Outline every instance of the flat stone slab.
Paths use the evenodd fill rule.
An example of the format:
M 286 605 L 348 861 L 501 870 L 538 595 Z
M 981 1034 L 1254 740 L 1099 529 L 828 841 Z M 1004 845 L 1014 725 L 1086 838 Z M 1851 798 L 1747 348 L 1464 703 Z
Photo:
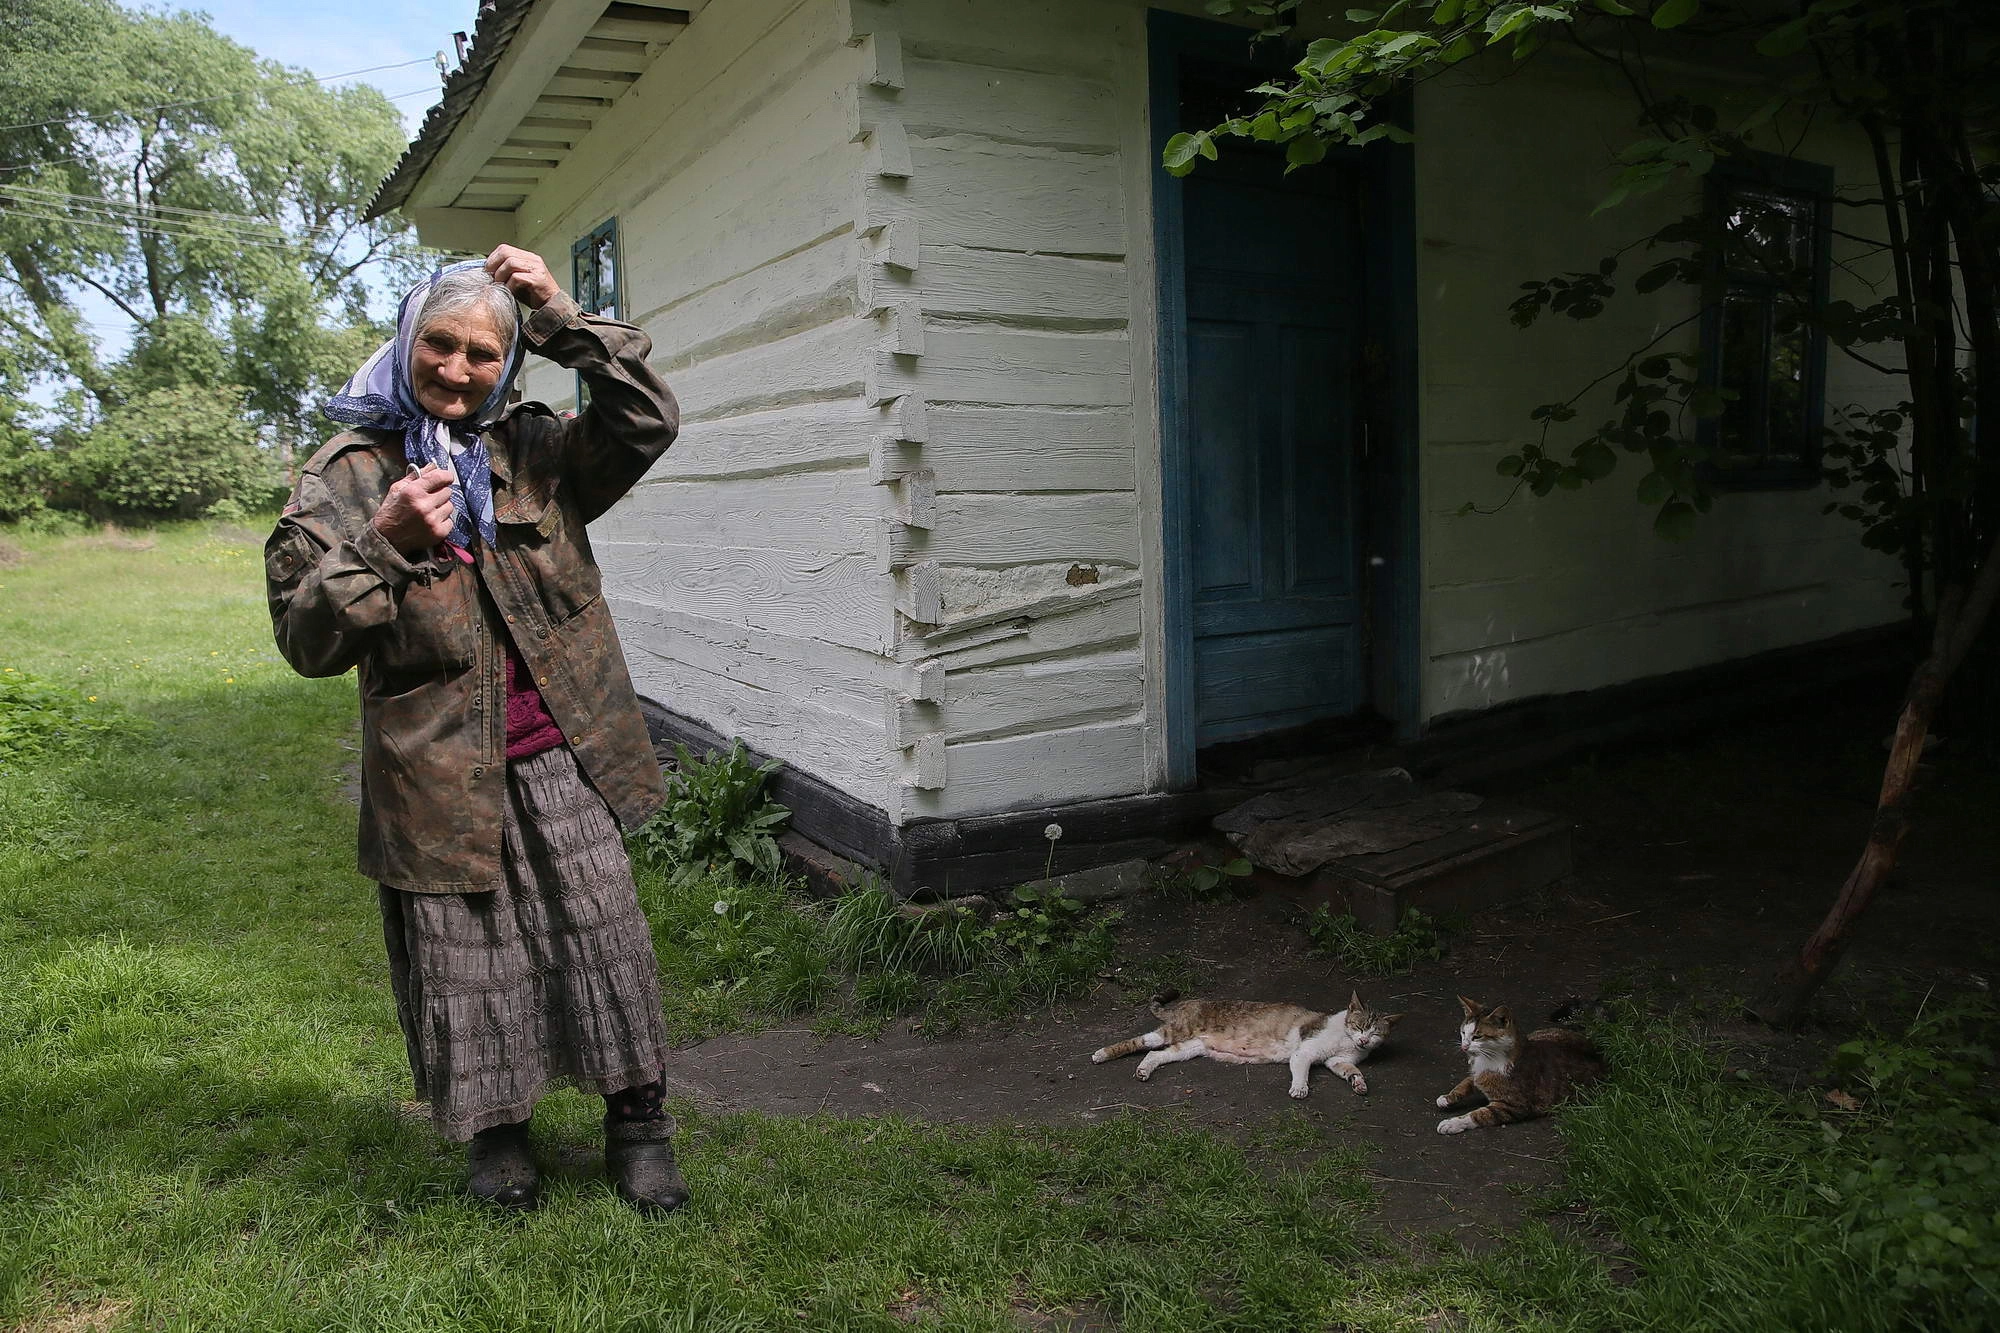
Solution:
M 1044 893 L 1054 889 L 1079 902 L 1092 903 L 1139 895 L 1150 887 L 1157 872 L 1157 866 L 1149 860 L 1133 859 L 1030 882 L 1020 887 Z

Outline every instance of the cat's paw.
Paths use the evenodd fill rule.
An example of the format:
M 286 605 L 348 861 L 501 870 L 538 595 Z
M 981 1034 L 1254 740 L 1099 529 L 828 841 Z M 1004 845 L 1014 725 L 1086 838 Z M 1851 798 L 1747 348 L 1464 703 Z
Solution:
M 1472 1127 L 1470 1116 L 1461 1115 L 1445 1119 L 1439 1122 L 1436 1127 L 1438 1133 L 1449 1135 L 1461 1133 Z
M 1438 1096 L 1435 1100 L 1435 1105 L 1440 1109 L 1449 1109 L 1453 1104 L 1453 1100 L 1449 1094 Z
M 1368 1086 L 1364 1076 L 1356 1075 L 1351 1081 L 1351 1085 L 1354 1092 L 1358 1095 L 1366 1095 L 1368 1091 Z
M 1141 1067 L 1135 1074 L 1135 1078 L 1140 1081 L 1149 1081 L 1152 1074 L 1152 1070 Z
M 1109 1057 L 1106 1049 L 1101 1048 L 1092 1053 L 1091 1058 L 1092 1063 L 1099 1064 L 1106 1062 Z
M 1290 1096 L 1295 1099 L 1305 1099 L 1309 1094 L 1309 1087 L 1305 1085 L 1294 1086 L 1290 1090 Z

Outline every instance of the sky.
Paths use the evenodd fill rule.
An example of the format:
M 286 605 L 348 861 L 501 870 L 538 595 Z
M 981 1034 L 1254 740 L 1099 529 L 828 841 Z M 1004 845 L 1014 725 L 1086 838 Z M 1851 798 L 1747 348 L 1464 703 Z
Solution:
M 455 65 L 454 29 L 472 33 L 479 0 L 208 0 L 175 5 L 124 2 L 131 8 L 156 10 L 190 9 L 205 13 L 216 30 L 262 56 L 321 77 L 409 61 L 424 62 L 330 81 L 328 87 L 368 82 L 391 97 L 402 114 L 406 133 L 413 135 L 442 92 L 441 81 L 431 58 L 440 51 Z M 132 324 L 121 312 L 95 292 L 80 292 L 79 303 L 106 360 L 122 355 L 131 340 Z M 45 386 L 34 398 L 53 402 L 54 386 Z

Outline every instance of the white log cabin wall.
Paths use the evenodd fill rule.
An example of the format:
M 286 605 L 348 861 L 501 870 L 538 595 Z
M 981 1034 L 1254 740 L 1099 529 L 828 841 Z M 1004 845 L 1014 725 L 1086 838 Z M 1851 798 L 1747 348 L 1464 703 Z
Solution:
M 880 523 L 896 509 L 894 489 L 873 484 L 872 457 L 897 416 L 864 400 L 865 376 L 884 331 L 863 300 L 861 269 L 872 244 L 857 226 L 858 183 L 871 149 L 858 135 L 858 89 L 865 63 L 845 0 L 738 0 L 705 8 L 564 164 L 522 205 L 520 231 L 566 282 L 572 243 L 609 217 L 617 219 L 623 311 L 653 338 L 653 361 L 683 406 L 682 439 L 631 494 L 593 527 L 592 539 L 639 693 L 886 810 L 895 809 L 902 773 L 890 739 L 891 699 L 919 686 L 896 661 L 891 578 L 879 569 Z M 528 394 L 554 404 L 575 399 L 571 375 L 543 364 L 528 377 Z
M 1584 323 L 1546 314 L 1529 331 L 1516 330 L 1506 314 L 1523 281 L 1580 269 L 1699 205 L 1690 193 L 1640 199 L 1591 215 L 1611 183 L 1613 154 L 1633 136 L 1630 92 L 1592 63 L 1564 61 L 1553 46 L 1529 71 L 1505 80 L 1432 81 L 1417 99 L 1418 288 L 1421 355 L 1425 717 L 1475 710 L 1535 695 L 1583 690 L 1736 658 L 1893 621 L 1899 616 L 1898 566 L 1860 546 L 1855 524 L 1820 512 L 1833 493 L 1824 488 L 1725 492 L 1686 543 L 1658 539 L 1633 490 L 1648 464 L 1621 451 L 1616 473 L 1576 493 L 1522 494 L 1496 516 L 1458 514 L 1466 501 L 1493 506 L 1513 484 L 1495 474 L 1495 462 L 1535 438 L 1527 413 L 1538 403 L 1563 399 L 1619 363 L 1621 356 L 1695 313 L 1693 293 L 1677 284 L 1640 297 L 1629 286 L 1656 256 L 1628 253 L 1617 275 L 1621 293 L 1602 316 Z M 1833 166 L 1846 195 L 1869 180 L 1864 145 L 1806 133 L 1797 156 Z M 1882 378 L 1828 348 L 1828 403 L 1891 401 Z M 1833 292 L 1865 304 L 1869 261 L 1855 242 L 1833 239 Z M 1550 436 L 1558 457 L 1614 410 L 1609 383 Z M 1863 209 L 1841 208 L 1835 225 L 1862 233 L 1880 227 Z M 1663 339 L 1658 350 L 1693 351 L 1699 338 L 1694 323 Z M 1748 113 L 1768 89 L 1721 90 Z
M 883 335 L 867 377 L 866 398 L 896 418 L 872 459 L 873 477 L 895 497 L 894 513 L 879 524 L 879 567 L 895 579 L 896 657 L 922 686 L 892 699 L 890 724 L 903 776 L 897 818 L 967 815 L 1131 794 L 1149 785 L 1145 671 L 1141 646 L 1142 526 L 1135 462 L 1139 430 L 1152 431 L 1151 408 L 1135 409 L 1132 248 L 1150 226 L 1145 210 L 1128 207 L 1128 177 L 1144 157 L 1143 10 L 1134 6 L 1018 0 L 908 0 L 853 5 L 865 66 L 859 117 L 870 151 L 859 224 L 868 242 L 867 293 Z

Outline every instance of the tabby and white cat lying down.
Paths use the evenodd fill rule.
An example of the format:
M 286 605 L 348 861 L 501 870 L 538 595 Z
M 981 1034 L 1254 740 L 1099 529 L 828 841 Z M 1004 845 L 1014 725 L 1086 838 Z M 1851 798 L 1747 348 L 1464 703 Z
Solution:
M 1356 1066 L 1379 1046 L 1402 1014 L 1374 1015 L 1354 993 L 1346 1010 L 1329 1015 L 1286 1003 L 1233 1000 L 1179 1000 L 1174 991 L 1155 996 L 1150 1007 L 1162 1026 L 1139 1036 L 1097 1050 L 1091 1057 L 1095 1064 L 1147 1050 L 1135 1074 L 1146 1081 L 1158 1065 L 1206 1056 L 1229 1063 L 1289 1063 L 1292 1098 L 1306 1098 L 1311 1066 L 1321 1063 L 1347 1080 L 1356 1094 L 1366 1094 L 1368 1085 Z
M 1602 1057 L 1594 1043 L 1581 1032 L 1560 1028 L 1539 1029 L 1522 1039 L 1509 1010 L 1504 1005 L 1487 1008 L 1462 995 L 1461 1050 L 1467 1055 L 1470 1074 L 1449 1092 L 1435 1099 L 1439 1109 L 1449 1109 L 1479 1093 L 1487 1102 L 1473 1111 L 1441 1120 L 1436 1127 L 1440 1134 L 1456 1134 L 1475 1127 L 1489 1127 L 1546 1115 L 1574 1089 L 1595 1081 L 1606 1073 Z

